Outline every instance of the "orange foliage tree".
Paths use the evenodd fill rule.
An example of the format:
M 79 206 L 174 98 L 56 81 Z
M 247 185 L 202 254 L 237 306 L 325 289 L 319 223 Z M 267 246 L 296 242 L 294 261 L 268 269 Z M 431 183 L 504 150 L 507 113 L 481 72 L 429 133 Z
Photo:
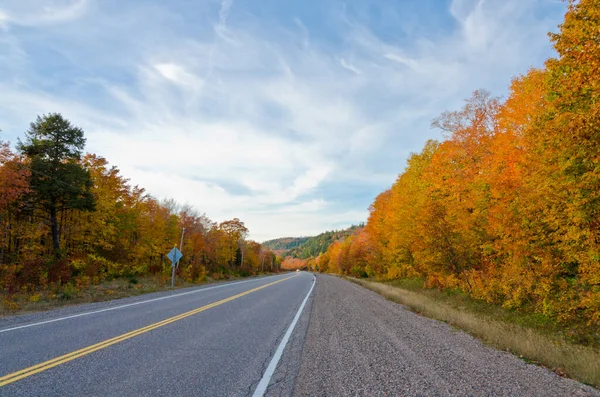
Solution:
M 344 274 L 367 274 L 382 278 L 421 277 L 429 287 L 459 288 L 477 298 L 515 308 L 532 310 L 562 321 L 581 320 L 600 326 L 600 61 L 600 7 L 597 0 L 571 1 L 559 33 L 550 35 L 559 57 L 547 61 L 544 69 L 533 69 L 513 80 L 507 100 L 503 103 L 483 90 L 476 91 L 461 110 L 443 113 L 432 124 L 448 133 L 443 143 L 429 141 L 421 153 L 411 155 L 404 171 L 390 188 L 378 196 L 371 207 L 367 226 L 358 234 L 333 243 L 317 261 L 319 270 Z

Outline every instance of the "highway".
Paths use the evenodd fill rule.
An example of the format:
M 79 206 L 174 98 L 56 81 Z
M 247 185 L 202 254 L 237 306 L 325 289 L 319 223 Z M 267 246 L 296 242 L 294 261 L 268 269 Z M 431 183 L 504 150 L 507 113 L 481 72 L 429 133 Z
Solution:
M 313 285 L 314 276 L 307 273 L 280 275 L 203 287 L 172 294 L 95 304 L 87 311 L 82 307 L 0 320 L 0 396 L 150 396 L 161 395 L 184 396 L 242 396 L 255 394 L 262 378 L 263 392 L 271 381 L 272 374 L 266 373 L 282 341 L 294 319 L 299 320 L 299 311 Z
M 547 369 L 530 364 L 510 354 L 486 346 L 476 339 L 444 323 L 423 317 L 370 291 L 337 277 L 300 272 L 210 285 L 87 305 L 80 305 L 47 312 L 0 319 L 0 396 L 341 396 L 600 396 L 599 390 L 560 376 Z

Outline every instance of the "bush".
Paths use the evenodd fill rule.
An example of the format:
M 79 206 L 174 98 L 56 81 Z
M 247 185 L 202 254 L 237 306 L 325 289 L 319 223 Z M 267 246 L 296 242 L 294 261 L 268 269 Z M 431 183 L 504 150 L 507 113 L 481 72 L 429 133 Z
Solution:
M 350 275 L 353 277 L 358 278 L 367 278 L 368 276 L 367 272 L 365 272 L 365 270 L 358 266 L 354 266 L 350 271 Z
M 70 283 L 66 284 L 61 288 L 57 294 L 57 298 L 61 300 L 70 300 L 76 296 L 76 292 L 77 292 L 76 288 Z
M 6 265 L 0 266 L 0 287 L 5 290 L 9 295 L 15 293 L 18 289 L 18 278 L 17 276 L 21 266 L 12 264 L 14 265 Z
M 92 282 L 92 278 L 88 276 L 84 275 L 77 277 L 75 279 L 76 288 L 80 289 L 84 289 L 90 286 Z
M 98 276 L 104 276 L 110 279 L 115 278 L 122 277 L 124 273 L 123 265 L 109 260 L 101 256 L 93 254 L 88 254 L 87 261 L 86 274 L 91 277 Z
M 182 267 L 181 275 L 184 280 L 188 282 L 196 283 L 206 281 L 207 277 L 206 270 L 204 266 L 199 264 L 190 264 L 185 267 Z
M 40 298 L 41 298 L 41 294 L 37 293 L 38 294 L 34 294 L 29 297 L 29 301 L 32 302 L 39 302 Z
M 138 284 L 139 281 L 135 275 L 129 275 L 127 278 L 128 282 L 133 285 Z
M 16 311 L 20 309 L 20 306 L 15 302 L 11 299 L 7 297 L 8 298 L 4 298 L 1 303 L 3 308 L 8 311 Z

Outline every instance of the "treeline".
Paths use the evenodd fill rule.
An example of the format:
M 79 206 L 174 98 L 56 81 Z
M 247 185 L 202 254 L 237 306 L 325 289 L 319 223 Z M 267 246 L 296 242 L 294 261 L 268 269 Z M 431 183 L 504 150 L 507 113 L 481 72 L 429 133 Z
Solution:
M 310 237 L 301 244 L 296 247 L 289 250 L 283 254 L 284 258 L 288 256 L 292 258 L 305 259 L 313 258 L 325 252 L 331 243 L 335 241 L 353 234 L 356 229 L 363 225 L 354 225 L 347 229 L 339 230 L 327 231 L 316 236 Z
M 547 60 L 544 69 L 533 69 L 513 80 L 508 98 L 503 102 L 484 91 L 476 91 L 461 110 L 443 113 L 432 124 L 448 135 L 443 142 L 429 141 L 421 152 L 410 155 L 406 168 L 390 189 L 380 194 L 371 206 L 367 225 L 343 241 L 334 242 L 312 265 L 318 270 L 345 274 L 375 276 L 385 279 L 421 277 L 428 287 L 463 290 L 477 298 L 509 308 L 532 310 L 562 321 L 583 320 L 594 326 L 600 325 L 600 61 L 600 3 L 596 0 L 571 1 L 559 33 L 550 35 L 559 58 Z
M 364 223 L 359 225 L 353 225 L 347 229 L 330 231 L 325 232 L 313 237 L 308 238 L 306 241 L 297 247 L 284 252 L 280 255 L 283 259 L 281 267 L 288 270 L 301 269 L 315 269 L 318 258 L 327 251 L 330 246 L 335 242 L 342 241 L 364 227 Z
M 82 287 L 112 278 L 154 275 L 161 279 L 170 279 L 171 264 L 166 255 L 174 246 L 178 246 L 184 229 L 182 252 L 184 256 L 177 269 L 177 277 L 189 282 L 203 281 L 208 277 L 216 279 L 237 275 L 241 276 L 276 270 L 277 262 L 274 254 L 257 242 L 247 240 L 248 228 L 238 219 L 217 223 L 188 206 L 180 206 L 172 200 L 159 201 L 139 186 L 132 186 L 115 166 L 109 166 L 107 160 L 94 154 L 82 155 L 85 142 L 83 131 L 57 113 L 37 118 L 25 135 L 25 140 L 17 144 L 18 153 L 12 152 L 9 144 L 0 142 L 0 289 L 9 296 L 19 291 L 31 291 L 66 284 Z
M 279 238 L 266 241 L 262 243 L 263 246 L 271 250 L 279 253 L 283 253 L 291 249 L 299 246 L 305 243 L 310 237 L 285 237 L 283 238 Z

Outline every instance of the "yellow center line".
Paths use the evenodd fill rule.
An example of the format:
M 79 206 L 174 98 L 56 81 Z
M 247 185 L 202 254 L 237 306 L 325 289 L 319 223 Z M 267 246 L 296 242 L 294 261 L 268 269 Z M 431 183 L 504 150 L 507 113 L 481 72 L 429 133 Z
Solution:
M 55 358 L 21 370 L 0 377 L 0 387 L 4 386 L 19 380 L 49 369 L 78 358 L 131 338 L 185 318 L 236 299 L 286 280 L 296 276 L 291 276 L 261 286 L 201 307 L 146 326 L 89 346 Z

